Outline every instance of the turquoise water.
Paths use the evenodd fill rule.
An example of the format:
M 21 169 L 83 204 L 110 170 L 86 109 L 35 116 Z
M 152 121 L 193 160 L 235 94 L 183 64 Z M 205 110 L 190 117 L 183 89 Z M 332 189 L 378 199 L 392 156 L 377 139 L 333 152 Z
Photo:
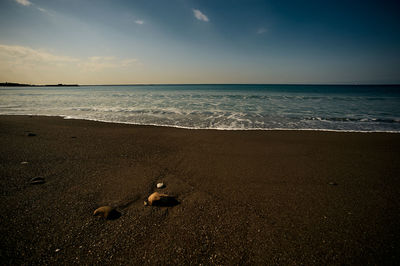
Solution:
M 400 132 L 400 86 L 365 86 L 349 85 L 343 86 L 297 85 L 147 85 L 145 86 L 91 86 L 69 87 L 0 87 L 0 114 L 15 115 L 39 115 L 62 116 L 68 119 L 84 119 L 111 122 L 179 127 L 197 129 L 213 129 L 246 130 L 255 129 L 264 130 L 277 129 L 355 131 Z

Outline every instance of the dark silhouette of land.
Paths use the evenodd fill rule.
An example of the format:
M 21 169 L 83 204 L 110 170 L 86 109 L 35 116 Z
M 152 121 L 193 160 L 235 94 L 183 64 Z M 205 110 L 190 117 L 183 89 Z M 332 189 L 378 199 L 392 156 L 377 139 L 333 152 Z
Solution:
M 70 87 L 76 87 L 80 85 L 76 84 L 60 84 L 62 83 L 56 84 L 50 84 L 42 85 L 24 84 L 20 83 L 6 82 L 2 82 L 4 83 L 0 83 L 0 86 L 13 87 L 55 87 L 55 86 L 59 87 L 63 86 Z

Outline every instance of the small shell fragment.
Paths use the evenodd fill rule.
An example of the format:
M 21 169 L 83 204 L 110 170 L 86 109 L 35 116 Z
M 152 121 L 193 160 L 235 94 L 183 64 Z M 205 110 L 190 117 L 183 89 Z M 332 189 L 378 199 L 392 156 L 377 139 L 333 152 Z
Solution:
M 163 188 L 164 187 L 164 183 L 160 182 L 161 183 L 157 183 L 157 188 Z
M 30 184 L 34 185 L 39 184 L 43 184 L 45 183 L 45 179 L 41 177 L 35 177 L 30 180 Z

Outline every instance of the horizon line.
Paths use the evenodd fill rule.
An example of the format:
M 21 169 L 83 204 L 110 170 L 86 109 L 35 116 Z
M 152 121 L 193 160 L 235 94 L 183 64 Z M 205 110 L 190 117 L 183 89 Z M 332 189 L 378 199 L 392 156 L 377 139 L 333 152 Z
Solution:
M 314 86 L 375 86 L 400 86 L 400 83 L 131 83 L 109 84 L 80 84 L 76 83 L 74 84 L 70 83 L 70 84 L 65 83 L 49 84 L 30 84 L 14 82 L 1 82 L 0 86 L 4 84 L 15 84 L 15 86 L 31 86 L 44 87 L 49 86 L 47 87 L 56 86 L 170 86 L 193 85 L 274 85 L 299 86 L 303 85 Z
M 292 85 L 296 86 L 300 85 L 323 86 L 338 86 L 336 85 L 345 86 L 355 86 L 353 85 L 368 86 L 378 85 L 385 86 L 400 86 L 400 83 L 135 83 L 129 84 L 77 84 L 80 86 L 155 86 L 159 85 L 168 86 L 191 85 Z

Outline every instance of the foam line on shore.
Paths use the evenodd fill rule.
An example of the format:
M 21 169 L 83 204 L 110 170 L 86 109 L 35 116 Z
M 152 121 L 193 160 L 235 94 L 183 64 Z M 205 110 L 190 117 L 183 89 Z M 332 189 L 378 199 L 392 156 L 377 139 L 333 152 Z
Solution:
M 117 121 L 113 121 L 97 119 L 74 117 L 66 115 L 57 115 L 35 114 L 28 114 L 26 115 L 15 115 L 18 116 L 37 116 L 56 117 L 60 117 L 67 120 L 71 119 L 72 120 L 82 120 L 100 122 L 107 123 L 122 124 L 142 126 L 150 126 L 161 127 L 176 128 L 190 130 L 209 130 L 232 131 L 310 131 L 327 132 L 350 133 L 388 133 L 399 134 L 399 131 L 372 131 L 350 130 L 342 130 L 324 129 L 302 128 L 297 129 L 285 128 L 217 128 L 209 128 L 189 127 L 174 125 L 162 124 L 144 123 L 140 123 Z

